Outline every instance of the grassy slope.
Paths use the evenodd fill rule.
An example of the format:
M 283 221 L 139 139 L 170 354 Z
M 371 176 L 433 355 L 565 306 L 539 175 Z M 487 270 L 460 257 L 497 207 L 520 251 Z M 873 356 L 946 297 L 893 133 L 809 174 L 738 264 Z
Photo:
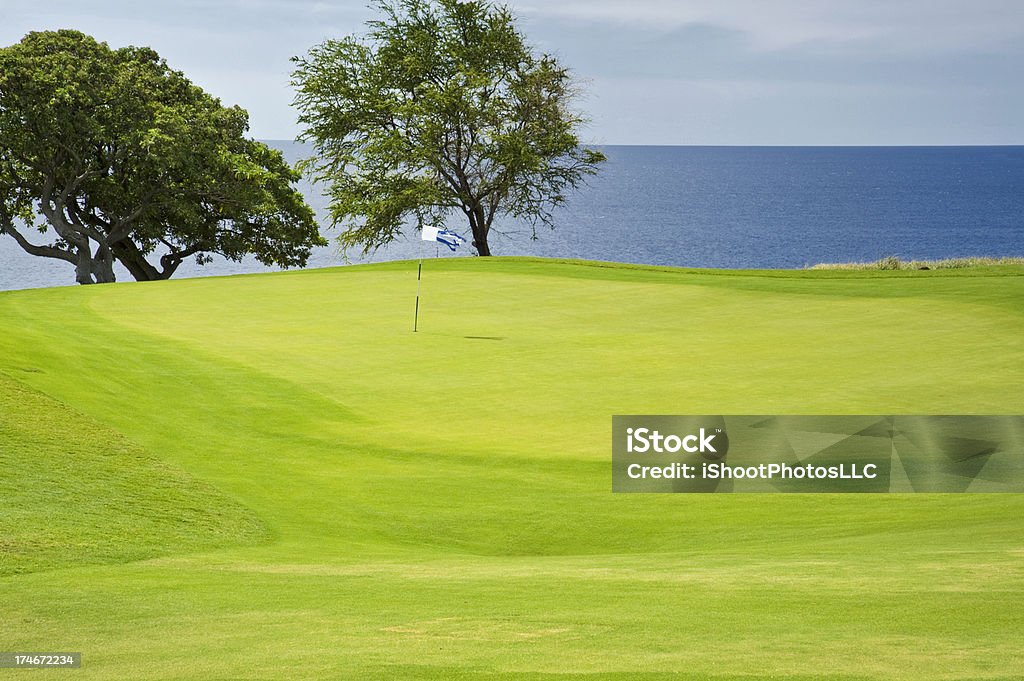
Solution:
M 248 543 L 269 539 L 257 518 L 248 510 L 180 471 L 155 460 L 116 432 L 0 374 L 0 463 L 5 473 L 0 479 L 0 517 L 4 533 L 0 537 L 0 576 L 95 563 L 117 563 L 231 544 Z
M 263 276 L 0 294 L 0 370 L 62 401 L 250 507 L 273 532 L 273 543 L 168 557 L 112 567 L 87 567 L 2 578 L 6 649 L 77 648 L 87 653 L 82 678 L 282 678 L 369 678 L 579 674 L 691 678 L 774 675 L 779 678 L 932 678 L 1015 678 L 1024 674 L 1018 651 L 1024 593 L 1024 500 L 1015 495 L 818 496 L 612 496 L 609 492 L 610 415 L 617 413 L 1020 413 L 1024 407 L 1024 268 L 914 273 L 803 272 L 721 274 L 497 259 L 426 262 L 420 334 L 409 330 L 416 270 L 407 263 Z

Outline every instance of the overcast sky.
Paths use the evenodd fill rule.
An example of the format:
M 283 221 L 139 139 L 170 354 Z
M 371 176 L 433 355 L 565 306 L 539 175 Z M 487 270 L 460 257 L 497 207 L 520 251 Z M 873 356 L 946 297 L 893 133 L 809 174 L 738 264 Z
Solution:
M 557 54 L 586 83 L 587 95 L 582 104 L 592 117 L 587 141 L 602 144 L 880 145 L 953 144 L 1024 144 L 1024 3 L 1020 0 L 627 0 L 511 1 L 526 35 L 539 49 Z M 142 2 L 135 0 L 0 0 L 0 45 L 12 44 L 29 31 L 75 27 L 117 47 L 130 44 L 151 46 L 194 81 L 229 104 L 240 104 L 250 112 L 253 136 L 264 139 L 288 139 L 297 133 L 289 85 L 290 58 L 327 38 L 362 32 L 369 13 L 363 1 L 241 0 Z

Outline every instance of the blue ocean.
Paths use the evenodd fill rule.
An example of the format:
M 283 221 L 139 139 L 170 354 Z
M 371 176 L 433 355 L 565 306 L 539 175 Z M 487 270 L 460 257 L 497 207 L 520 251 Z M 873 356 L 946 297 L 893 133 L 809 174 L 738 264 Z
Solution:
M 933 259 L 963 256 L 1024 256 L 1024 147 L 707 147 L 603 146 L 608 159 L 603 171 L 556 213 L 556 229 L 539 228 L 533 241 L 530 226 L 506 221 L 490 241 L 495 254 L 578 258 L 648 264 L 722 268 L 799 268 L 823 262 L 869 261 L 893 254 L 904 259 Z M 26 256 L 9 237 L 0 236 L 0 290 L 73 284 L 70 264 Z M 370 255 L 342 253 L 334 246 L 318 250 L 310 260 L 310 267 L 436 256 L 435 247 L 413 236 Z M 267 269 L 253 261 L 234 263 L 221 260 L 206 266 L 183 265 L 177 277 L 255 272 Z M 326 202 L 317 186 L 304 182 L 303 190 L 326 226 Z M 309 149 L 292 142 L 269 142 L 293 161 L 309 153 Z M 448 227 L 469 236 L 467 227 L 454 220 Z

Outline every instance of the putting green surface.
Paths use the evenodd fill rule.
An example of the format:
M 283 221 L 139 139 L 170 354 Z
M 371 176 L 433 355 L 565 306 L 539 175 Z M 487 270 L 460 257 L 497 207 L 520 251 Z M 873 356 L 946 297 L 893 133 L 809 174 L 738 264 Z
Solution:
M 1024 267 L 918 272 L 708 272 L 497 258 L 425 261 L 419 333 L 411 333 L 416 262 L 278 274 L 0 293 L 0 651 L 82 651 L 83 665 L 74 678 L 457 679 L 1018 679 L 1024 677 L 1024 496 L 1011 495 L 611 495 L 610 436 L 612 414 L 1024 413 Z

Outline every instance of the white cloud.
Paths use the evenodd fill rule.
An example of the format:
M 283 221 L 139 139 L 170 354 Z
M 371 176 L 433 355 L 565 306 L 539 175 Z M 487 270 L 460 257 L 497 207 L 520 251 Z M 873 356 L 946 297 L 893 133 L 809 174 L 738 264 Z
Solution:
M 706 25 L 742 32 L 755 48 L 767 50 L 782 49 L 810 43 L 825 43 L 837 46 L 868 43 L 882 45 L 893 51 L 938 51 L 988 48 L 1024 37 L 1024 22 L 1020 0 L 882 0 L 702 0 L 570 0 L 552 3 L 539 3 L 532 0 L 516 0 L 511 5 L 523 15 L 642 26 L 654 30 L 671 30 L 690 25 Z
M 523 31 L 543 49 L 553 51 L 587 81 L 588 96 L 581 104 L 591 115 L 595 140 L 608 143 L 1022 143 L 1024 95 L 1019 76 L 1024 67 L 1023 0 L 534 0 L 497 0 L 511 3 L 523 20 Z M 72 26 L 116 45 L 149 44 L 209 92 L 249 109 L 254 136 L 285 139 L 297 130 L 289 85 L 290 58 L 320 41 L 364 30 L 368 0 L 179 0 L 174 3 L 142 3 L 131 0 L 0 0 L 0 46 L 16 42 L 28 31 Z

